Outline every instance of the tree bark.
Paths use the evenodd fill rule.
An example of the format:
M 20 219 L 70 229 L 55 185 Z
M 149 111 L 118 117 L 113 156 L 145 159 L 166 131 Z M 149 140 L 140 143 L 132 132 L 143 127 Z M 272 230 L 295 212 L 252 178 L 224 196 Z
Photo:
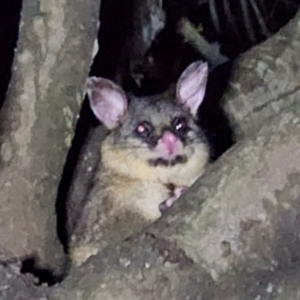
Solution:
M 224 98 L 224 102 L 226 111 L 230 117 L 238 139 L 243 137 L 247 137 L 248 134 L 255 133 L 262 125 L 265 119 L 280 112 L 281 108 L 286 106 L 288 101 L 294 102 L 299 100 L 299 77 L 300 63 L 299 59 L 300 37 L 300 31 L 297 24 L 299 23 L 299 11 L 294 19 L 270 39 L 252 49 L 251 54 L 247 53 L 241 56 L 237 65 L 227 92 Z
M 93 44 L 96 36 L 99 1 L 87 1 L 77 0 L 72 2 L 52 0 L 42 1 L 24 0 L 23 4 L 19 40 L 13 66 L 13 75 L 6 101 L 1 112 L 1 138 L 0 211 L 0 252 L 8 259 L 16 257 L 36 256 L 42 264 L 52 268 L 63 256 L 62 248 L 58 240 L 56 230 L 55 202 L 57 190 L 67 152 L 71 143 L 75 123 L 83 97 L 83 86 L 91 64 Z

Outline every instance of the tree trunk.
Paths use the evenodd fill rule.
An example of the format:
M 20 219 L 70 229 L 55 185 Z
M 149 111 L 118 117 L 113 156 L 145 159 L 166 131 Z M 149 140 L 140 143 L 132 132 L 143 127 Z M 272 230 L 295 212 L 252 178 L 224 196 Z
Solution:
M 99 6 L 99 1 L 88 1 L 76 0 L 71 2 L 51 0 L 44 1 L 24 0 L 22 12 L 19 40 L 13 66 L 13 75 L 6 101 L 1 112 L 1 133 L 0 216 L 1 223 L 0 230 L 0 251 L 5 258 L 34 256 L 44 264 L 53 269 L 63 257 L 62 247 L 57 237 L 56 227 L 55 202 L 57 190 L 67 152 L 71 143 L 74 127 L 83 97 L 83 88 L 92 58 L 92 50 L 96 35 Z
M 270 39 L 252 49 L 250 53 L 243 55 L 235 69 L 234 74 L 227 92 L 224 98 L 225 108 L 230 117 L 238 138 L 247 137 L 248 134 L 255 133 L 262 125 L 265 119 L 280 112 L 282 108 L 288 105 L 287 101 L 292 103 L 298 101 L 299 97 L 299 77 L 300 63 L 299 59 L 300 39 L 300 31 L 298 27 L 300 12 L 291 20 L 289 24 L 281 29 L 280 32 Z

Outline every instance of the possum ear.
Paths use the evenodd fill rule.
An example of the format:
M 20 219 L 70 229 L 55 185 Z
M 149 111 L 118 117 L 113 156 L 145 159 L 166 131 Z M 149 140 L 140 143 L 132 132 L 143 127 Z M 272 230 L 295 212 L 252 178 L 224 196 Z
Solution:
M 95 115 L 108 129 L 112 129 L 117 127 L 127 110 L 127 99 L 123 90 L 116 84 L 109 80 L 104 78 L 90 77 L 86 83 L 86 88 L 89 99 L 91 109 Z
M 188 108 L 193 116 L 195 116 L 198 110 L 198 109 L 204 98 L 206 88 L 208 73 L 208 66 L 206 62 L 200 61 L 196 61 L 188 66 L 181 75 L 177 83 L 176 93 L 178 102 L 181 103 L 184 107 Z

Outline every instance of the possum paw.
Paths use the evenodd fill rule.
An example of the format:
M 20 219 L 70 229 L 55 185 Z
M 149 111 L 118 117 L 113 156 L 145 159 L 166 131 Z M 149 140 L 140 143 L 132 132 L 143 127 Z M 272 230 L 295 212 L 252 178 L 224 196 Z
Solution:
M 165 212 L 168 209 L 179 199 L 182 194 L 186 191 L 187 187 L 183 186 L 181 187 L 177 187 L 173 190 L 173 194 L 167 199 L 159 205 L 159 209 L 161 213 Z

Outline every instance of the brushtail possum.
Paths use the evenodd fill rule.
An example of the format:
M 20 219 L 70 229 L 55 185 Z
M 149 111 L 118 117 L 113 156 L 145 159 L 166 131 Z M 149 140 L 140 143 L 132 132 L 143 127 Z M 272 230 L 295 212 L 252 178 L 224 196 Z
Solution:
M 120 86 L 107 79 L 92 77 L 87 80 L 87 92 L 92 110 L 96 116 L 110 131 L 101 144 L 101 161 L 82 213 L 76 224 L 70 239 L 69 252 L 71 260 L 75 265 L 80 265 L 88 258 L 107 246 L 121 241 L 133 234 L 141 230 L 160 217 L 162 212 L 169 207 L 177 200 L 187 187 L 191 186 L 203 172 L 209 156 L 209 152 L 205 137 L 201 129 L 195 122 L 196 113 L 204 97 L 207 79 L 208 67 L 206 63 L 198 61 L 188 66 L 178 80 L 176 88 L 176 99 L 160 95 L 142 98 L 138 98 L 126 95 Z

